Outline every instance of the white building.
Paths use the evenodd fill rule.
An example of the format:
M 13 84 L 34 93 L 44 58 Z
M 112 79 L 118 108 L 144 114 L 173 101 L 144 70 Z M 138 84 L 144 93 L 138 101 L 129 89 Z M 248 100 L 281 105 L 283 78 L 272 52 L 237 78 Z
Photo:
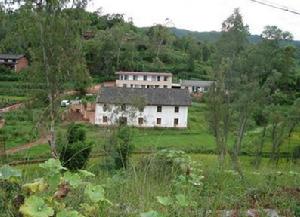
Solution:
M 116 85 L 117 87 L 138 88 L 172 88 L 172 73 L 152 72 L 117 72 L 118 78 L 116 81 Z
M 191 80 L 181 80 L 180 83 L 182 89 L 186 89 L 190 92 L 188 93 L 203 93 L 207 92 L 209 88 L 213 83 L 213 81 L 209 81 Z
M 103 88 L 101 89 L 96 101 L 95 123 L 99 125 L 112 125 L 119 122 L 138 127 L 172 127 L 183 128 L 187 127 L 188 113 L 188 108 L 191 104 L 191 99 L 187 90 L 179 89 L 157 88 L 120 88 L 117 87 L 113 88 Z

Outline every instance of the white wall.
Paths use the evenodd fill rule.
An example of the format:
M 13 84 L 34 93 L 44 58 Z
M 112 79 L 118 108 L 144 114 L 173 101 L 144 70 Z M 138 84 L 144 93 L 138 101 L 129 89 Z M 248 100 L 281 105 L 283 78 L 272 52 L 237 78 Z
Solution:
M 174 119 L 178 117 L 178 125 L 175 127 L 182 128 L 187 127 L 188 111 L 188 106 L 179 106 L 179 110 L 177 114 L 175 111 L 175 106 L 162 106 L 162 112 L 157 112 L 157 106 L 145 106 L 144 111 L 140 112 L 135 108 L 127 106 L 126 111 L 121 111 L 120 106 L 111 105 L 107 106 L 110 108 L 106 111 L 103 111 L 103 104 L 96 103 L 95 120 L 95 124 L 102 125 L 110 125 L 116 123 L 120 117 L 126 117 L 128 125 L 140 127 L 174 127 Z M 143 116 L 144 120 L 144 124 L 139 126 L 138 122 L 138 118 Z M 107 116 L 108 120 L 108 123 L 103 123 L 103 116 Z M 161 124 L 157 126 L 157 118 L 161 118 Z

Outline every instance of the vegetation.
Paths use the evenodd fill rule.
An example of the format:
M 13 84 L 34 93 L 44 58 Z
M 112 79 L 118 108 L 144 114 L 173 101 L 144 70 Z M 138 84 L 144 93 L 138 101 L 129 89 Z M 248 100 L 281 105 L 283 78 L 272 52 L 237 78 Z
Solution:
M 5 125 L 1 131 L 1 151 L 19 146 L 43 137 L 44 144 L 10 155 L 7 162 L 14 163 L 15 159 L 43 160 L 53 157 L 41 164 L 25 165 L 12 167 L 5 165 L 0 168 L 0 213 L 4 216 L 36 217 L 41 216 L 84 216 L 88 217 L 113 216 L 169 217 L 174 216 L 216 216 L 225 210 L 232 210 L 234 216 L 241 215 L 249 209 L 254 209 L 257 215 L 265 216 L 265 209 L 273 209 L 283 216 L 299 216 L 299 181 L 300 103 L 299 98 L 300 76 L 299 49 L 292 40 L 292 34 L 268 25 L 254 43 L 238 9 L 223 22 L 221 33 L 215 33 L 214 40 L 200 40 L 192 34 L 177 36 L 167 23 L 139 29 L 130 22 L 126 22 L 121 14 L 105 15 L 99 11 L 93 13 L 85 11 L 86 1 L 71 1 L 67 0 L 37 1 L 22 0 L 16 9 L 8 3 L 0 6 L 0 51 L 4 53 L 24 53 L 30 61 L 30 66 L 19 74 L 0 67 L 0 107 L 24 101 L 24 108 L 3 114 Z M 212 87 L 200 103 L 193 103 L 189 111 L 189 125 L 187 129 L 137 129 L 121 125 L 114 128 L 97 127 L 86 124 L 70 124 L 60 120 L 59 102 L 68 90 L 79 90 L 83 93 L 93 77 L 94 83 L 114 79 L 117 70 L 140 71 L 167 71 L 175 74 L 175 79 L 197 79 L 214 80 Z M 135 155 L 134 151 L 149 151 L 152 153 Z M 84 102 L 96 100 L 92 97 L 85 97 Z M 109 159 L 113 166 L 105 167 Z M 107 155 L 99 158 L 99 153 Z
M 72 171 L 84 168 L 89 158 L 90 153 L 92 148 L 92 144 L 87 143 L 86 138 L 86 132 L 84 128 L 80 125 L 78 124 L 71 124 L 68 126 L 66 142 L 62 136 L 58 137 L 59 151 L 59 157 L 62 163 L 62 165 Z

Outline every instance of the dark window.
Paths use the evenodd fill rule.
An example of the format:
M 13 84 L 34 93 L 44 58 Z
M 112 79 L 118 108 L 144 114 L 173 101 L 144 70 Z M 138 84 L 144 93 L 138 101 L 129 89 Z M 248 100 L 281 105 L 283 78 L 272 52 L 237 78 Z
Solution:
M 175 106 L 175 113 L 178 113 L 179 111 L 179 107 L 177 106 Z
M 127 123 L 127 118 L 125 117 L 120 117 L 119 119 L 119 123 L 122 125 L 126 125 Z
M 155 85 L 155 88 L 159 88 L 159 85 Z
M 130 86 L 132 89 L 134 87 L 132 83 Z
M 167 85 L 163 85 L 163 88 L 167 88 L 168 86 Z
M 164 81 L 167 81 L 167 78 L 169 77 L 165 76 L 164 77 Z
M 123 75 L 120 75 L 120 80 L 123 80 Z
M 178 118 L 175 118 L 174 121 L 174 126 L 178 126 L 178 122 L 179 122 Z
M 125 75 L 124 78 L 124 80 L 128 80 L 128 75 Z
M 143 79 L 145 80 L 143 81 L 147 81 L 147 75 L 144 75 Z
M 121 105 L 121 110 L 124 111 L 126 111 L 126 105 L 124 104 Z
M 157 118 L 157 124 L 160 125 L 161 123 L 161 118 Z
M 138 108 L 139 112 L 144 112 L 144 107 L 143 106 L 139 106 Z
M 143 125 L 144 121 L 144 118 L 138 118 L 138 123 L 139 125 Z
M 162 112 L 162 106 L 157 106 L 157 112 Z
M 160 81 L 160 76 L 157 76 L 157 81 Z
M 103 123 L 107 123 L 108 119 L 107 116 L 103 116 Z
M 133 80 L 137 80 L 137 76 L 135 75 L 133 75 Z
M 148 84 L 146 88 L 150 88 L 150 84 L 149 86 Z
M 103 110 L 104 112 L 107 111 L 108 107 L 107 108 L 107 104 L 104 104 L 103 106 Z

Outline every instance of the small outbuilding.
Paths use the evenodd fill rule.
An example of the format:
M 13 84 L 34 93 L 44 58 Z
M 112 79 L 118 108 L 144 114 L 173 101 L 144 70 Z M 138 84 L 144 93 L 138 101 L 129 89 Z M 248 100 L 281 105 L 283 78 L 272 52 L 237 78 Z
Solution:
M 27 67 L 28 65 L 28 61 L 24 54 L 0 54 L 0 64 L 5 66 L 17 72 L 18 72 Z
M 213 81 L 194 80 L 181 80 L 180 83 L 182 89 L 186 89 L 190 92 L 188 93 L 204 93 L 208 91 L 210 86 L 213 84 Z

